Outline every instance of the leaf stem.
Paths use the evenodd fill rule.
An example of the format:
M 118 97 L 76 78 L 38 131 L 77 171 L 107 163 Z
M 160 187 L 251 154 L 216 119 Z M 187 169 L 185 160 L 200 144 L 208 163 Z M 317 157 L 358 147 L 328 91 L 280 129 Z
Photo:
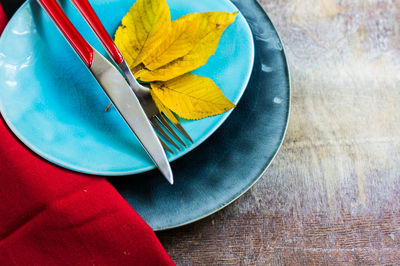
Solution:
M 106 107 L 105 112 L 108 112 L 109 108 L 111 107 L 112 103 L 111 103 Z

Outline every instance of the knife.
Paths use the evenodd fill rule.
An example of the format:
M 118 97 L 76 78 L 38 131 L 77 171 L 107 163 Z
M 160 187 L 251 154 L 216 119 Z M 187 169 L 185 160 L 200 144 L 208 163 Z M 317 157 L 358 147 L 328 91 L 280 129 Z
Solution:
M 109 55 L 112 59 L 117 65 L 123 73 L 130 86 L 137 92 L 142 90 L 138 82 L 135 78 L 120 51 L 114 42 L 111 38 L 96 14 L 88 0 L 70 0 L 76 8 L 89 25 L 98 38 Z
M 173 184 L 173 176 L 171 168 L 165 153 L 159 140 L 136 96 L 122 74 L 106 59 L 101 54 L 88 44 L 72 24 L 58 4 L 56 0 L 37 0 L 47 13 L 70 44 L 91 72 L 109 98 L 131 129 L 162 174 L 167 179 L 169 183 Z

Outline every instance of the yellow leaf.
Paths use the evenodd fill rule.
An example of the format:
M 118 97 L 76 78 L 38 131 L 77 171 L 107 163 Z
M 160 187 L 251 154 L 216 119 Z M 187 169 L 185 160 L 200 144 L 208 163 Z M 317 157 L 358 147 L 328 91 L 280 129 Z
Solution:
M 168 117 L 171 121 L 174 124 L 178 124 L 179 122 L 175 116 L 161 101 L 156 95 L 153 90 L 150 90 L 151 95 L 160 113 L 164 113 L 164 115 Z
M 130 68 L 134 68 L 142 62 L 151 52 L 154 49 L 168 38 L 171 26 L 170 13 L 168 6 L 165 0 L 137 0 L 135 4 L 131 7 L 129 11 L 122 20 L 121 24 L 117 30 L 115 36 L 115 42 L 121 51 Z
M 235 20 L 237 13 L 217 12 L 207 12 L 205 13 L 196 13 L 187 15 L 181 18 L 190 21 L 197 21 L 198 27 L 195 44 L 192 50 L 186 55 L 173 61 L 166 65 L 152 71 L 145 69 L 139 73 L 138 72 L 137 78 L 144 82 L 159 81 L 164 81 L 169 80 L 191 71 L 203 65 L 208 61 L 209 57 L 215 53 L 221 36 L 225 29 Z
M 153 50 L 151 54 L 143 60 L 146 69 L 154 70 L 167 64 L 178 58 L 182 57 L 192 50 L 196 40 L 196 36 L 198 25 L 196 20 L 192 21 L 185 17 L 181 18 L 172 22 L 170 34 L 166 40 L 154 50 Z
M 210 79 L 189 73 L 165 82 L 159 82 L 151 83 L 152 91 L 165 106 L 174 112 L 180 117 L 191 120 L 195 120 L 223 113 L 224 112 L 235 107 L 235 105 L 226 98 L 216 84 Z

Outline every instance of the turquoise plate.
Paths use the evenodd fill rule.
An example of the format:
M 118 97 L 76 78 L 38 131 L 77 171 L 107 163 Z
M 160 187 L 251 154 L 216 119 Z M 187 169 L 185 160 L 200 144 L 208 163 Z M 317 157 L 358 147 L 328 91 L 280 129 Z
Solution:
M 104 110 L 109 101 L 90 73 L 47 16 L 35 1 L 27 1 L 11 19 L 0 40 L 0 110 L 6 122 L 19 139 L 39 155 L 58 165 L 80 172 L 103 175 L 124 175 L 138 173 L 153 169 L 154 165 L 120 116 L 113 107 L 107 114 Z M 251 31 L 244 17 L 240 13 L 236 20 L 222 35 L 217 51 L 209 60 L 207 64 L 193 73 L 212 78 L 232 102 L 237 104 L 245 89 L 252 70 L 254 55 L 254 47 Z M 198 121 L 181 121 L 183 125 L 195 142 L 184 150 L 169 156 L 170 162 L 191 151 L 206 139 L 221 125 L 231 112 Z M 172 20 L 191 12 L 218 11 L 234 12 L 238 9 L 227 0 L 167 0 L 171 10 Z M 93 6 L 109 32 L 113 34 L 118 26 L 122 17 L 129 9 L 135 1 L 107 0 L 92 1 Z M 69 1 L 61 1 L 68 16 L 89 43 L 102 53 L 106 53 L 88 26 Z
M 255 44 L 255 61 L 250 81 L 244 94 L 237 107 L 225 122 L 214 134 L 195 150 L 183 157 L 175 161 L 172 165 L 176 183 L 172 186 L 160 179 L 159 174 L 155 171 L 140 174 L 135 178 L 114 177 L 109 179 L 123 196 L 154 230 L 168 229 L 190 223 L 213 213 L 227 205 L 244 193 L 260 178 L 276 154 L 284 138 L 288 121 L 290 106 L 290 89 L 289 74 L 282 44 L 276 31 L 268 17 L 255 0 L 234 0 L 235 4 L 246 18 L 253 32 Z

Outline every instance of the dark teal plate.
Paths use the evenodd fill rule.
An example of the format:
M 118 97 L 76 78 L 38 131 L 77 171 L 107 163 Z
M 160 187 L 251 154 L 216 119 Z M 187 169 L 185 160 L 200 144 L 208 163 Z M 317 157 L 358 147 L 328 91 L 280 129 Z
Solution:
M 288 122 L 290 106 L 290 85 L 288 69 L 284 51 L 279 37 L 273 25 L 263 10 L 255 0 L 234 0 L 233 2 L 246 18 L 252 30 L 255 43 L 255 61 L 251 78 L 247 88 L 238 105 L 226 121 L 212 136 L 196 149 L 172 163 L 176 183 L 172 186 L 160 178 L 159 172 L 154 171 L 148 172 L 132 178 L 126 177 L 114 177 L 109 179 L 127 201 L 144 219 L 154 230 L 164 230 L 184 225 L 208 216 L 226 206 L 248 190 L 262 175 L 276 154 L 283 140 Z

